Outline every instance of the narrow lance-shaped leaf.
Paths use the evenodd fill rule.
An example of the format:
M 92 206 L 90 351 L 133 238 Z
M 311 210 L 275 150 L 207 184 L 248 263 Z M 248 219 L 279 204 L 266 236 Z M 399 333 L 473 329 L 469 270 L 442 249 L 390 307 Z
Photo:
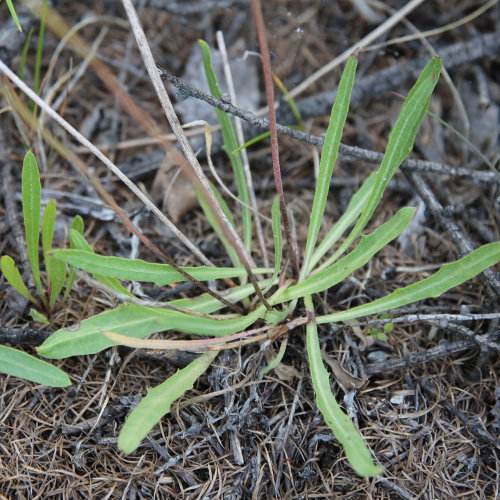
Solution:
M 317 324 L 344 321 L 383 312 L 426 299 L 438 297 L 450 289 L 469 280 L 491 266 L 500 262 L 500 243 L 496 242 L 482 246 L 464 257 L 454 262 L 445 264 L 433 275 L 418 282 L 396 290 L 387 296 L 367 304 L 355 307 L 345 311 L 317 317 Z
M 304 262 L 301 274 L 301 280 L 310 272 L 310 262 L 316 243 L 318 234 L 323 220 L 323 216 L 334 166 L 337 159 L 342 134 L 350 103 L 351 93 L 353 87 L 357 63 L 357 58 L 350 57 L 343 72 L 330 116 L 330 122 L 326 134 L 322 151 L 312 210 L 309 225 L 307 240 L 304 255 Z
M 129 259 L 110 256 L 103 256 L 83 250 L 72 249 L 68 250 L 53 250 L 53 255 L 59 259 L 89 272 L 96 273 L 101 275 L 125 280 L 151 282 L 161 286 L 176 282 L 187 280 L 170 265 L 151 263 L 138 259 Z M 216 279 L 232 278 L 246 276 L 246 270 L 242 268 L 214 268 L 205 266 L 182 268 L 197 280 L 204 281 Z M 254 270 L 255 273 L 271 273 L 273 269 L 259 268 Z
M 83 226 L 81 231 L 74 229 L 70 229 L 70 243 L 72 249 L 81 250 L 95 254 L 93 249 L 83 235 Z M 92 272 L 92 276 L 97 280 L 107 287 L 116 292 L 133 297 L 135 296 L 127 290 L 117 279 L 101 275 L 101 274 Z M 75 268 L 75 265 L 70 267 Z
M 286 309 L 282 311 L 273 311 L 267 313 L 264 306 L 260 306 L 249 314 L 241 317 L 230 315 L 221 320 L 190 316 L 170 310 L 134 305 L 121 305 L 115 310 L 107 311 L 82 321 L 76 328 L 58 330 L 47 339 L 37 350 L 40 355 L 50 358 L 61 358 L 71 356 L 97 353 L 115 344 L 101 333 L 111 330 L 118 333 L 138 338 L 154 333 L 172 329 L 179 331 L 196 335 L 223 336 L 242 331 L 257 320 L 262 318 L 272 323 L 283 321 L 290 311 Z M 182 299 L 170 302 L 174 305 L 188 308 L 194 311 L 210 313 L 221 308 L 221 304 L 214 299 L 204 296 L 194 299 Z M 253 288 L 250 284 L 232 289 L 225 297 L 229 300 L 242 300 L 252 293 Z M 264 280 L 263 286 L 269 284 Z
M 250 205 L 250 196 L 240 153 L 233 152 L 238 148 L 238 143 L 231 119 L 226 113 L 219 109 L 215 109 L 220 124 L 224 142 L 224 148 L 229 157 L 232 166 L 239 197 L 246 205 Z M 213 66 L 211 54 L 209 45 L 203 39 L 198 41 L 203 53 L 203 60 L 205 72 L 210 91 L 213 96 L 220 99 L 222 95 Z M 244 240 L 245 247 L 250 250 L 252 242 L 252 224 L 251 213 L 249 209 L 243 206 L 242 209 Z
M 364 182 L 358 190 L 352 197 L 345 211 L 335 224 L 331 228 L 313 253 L 310 263 L 310 268 L 313 269 L 319 261 L 337 242 L 351 224 L 352 224 L 362 211 L 368 200 L 369 195 L 373 187 L 376 177 L 374 171 Z M 316 269 L 322 269 L 330 266 L 334 262 L 330 257 Z
M 207 352 L 197 358 L 184 368 L 178 371 L 157 387 L 148 390 L 147 394 L 127 418 L 119 436 L 118 446 L 120 450 L 128 454 L 136 450 L 144 438 L 159 421 L 169 412 L 173 402 L 183 396 L 185 392 L 193 388 L 194 384 L 199 377 L 210 365 L 218 354 L 217 352 Z
M 52 246 L 56 213 L 56 204 L 51 198 L 48 202 L 44 211 L 42 222 L 42 247 L 46 269 L 50 283 L 51 275 L 51 262 L 52 256 L 48 253 L 52 250 Z
M 10 14 L 14 21 L 19 31 L 22 32 L 22 28 L 21 26 L 14 6 L 12 0 L 6 0 L 6 3 L 9 10 Z
M 34 279 L 38 292 L 44 301 L 44 291 L 41 281 L 39 265 L 39 257 L 38 253 L 39 249 L 40 213 L 41 185 L 37 162 L 32 152 L 28 151 L 25 156 L 23 164 L 22 175 L 22 200 L 26 242 L 29 261 Z
M 2 256 L 0 260 L 0 267 L 6 279 L 10 285 L 18 291 L 21 295 L 35 304 L 38 305 L 38 301 L 30 294 L 22 279 L 18 269 L 12 258 L 9 256 Z
M 382 468 L 374 464 L 372 456 L 361 435 L 354 425 L 351 419 L 342 410 L 338 404 L 332 392 L 330 385 L 329 375 L 323 364 L 318 336 L 317 327 L 313 320 L 306 327 L 306 345 L 312 384 L 316 395 L 316 403 L 323 416 L 326 423 L 330 428 L 337 439 L 343 446 L 347 458 L 356 473 L 364 477 L 369 477 L 383 472 Z M 311 297 L 307 295 L 304 300 L 308 316 L 315 317 Z
M 376 181 L 367 203 L 360 217 L 352 231 L 341 246 L 335 253 L 333 259 L 339 258 L 359 235 L 369 221 L 380 201 L 386 187 L 396 171 L 412 150 L 419 127 L 426 114 L 430 101 L 432 93 L 438 81 L 442 65 L 441 60 L 435 56 L 426 66 L 406 98 L 396 123 L 389 136 L 389 141 L 380 167 L 376 175 Z
M 4 346 L 0 346 L 0 372 L 35 382 L 41 384 L 56 387 L 64 387 L 72 384 L 69 377 L 60 369 L 48 363 L 26 353 L 10 347 Z
M 409 207 L 405 207 L 396 213 L 393 218 L 378 228 L 371 235 L 363 236 L 356 248 L 337 263 L 325 269 L 314 274 L 302 282 L 290 287 L 279 297 L 278 302 L 290 300 L 326 290 L 338 283 L 350 275 L 357 269 L 366 264 L 372 257 L 376 253 L 401 234 L 411 221 L 416 209 Z
M 73 287 L 74 283 L 76 279 L 76 268 L 73 266 L 69 266 L 68 278 L 65 291 L 63 297 L 62 302 L 65 302 L 71 291 Z M 73 218 L 69 232 L 74 231 L 79 234 L 83 237 L 84 225 L 83 219 L 78 215 Z M 70 237 L 70 248 L 76 248 L 72 242 Z
M 224 234 L 219 222 L 212 212 L 209 205 L 203 196 L 201 190 L 195 187 L 195 193 L 199 203 L 208 221 L 216 233 L 224 247 L 234 267 L 241 267 L 241 263 L 237 253 Z M 227 204 L 215 186 L 211 182 L 210 185 L 213 191 L 213 192 L 230 223 L 235 226 L 234 220 L 231 212 Z
M 42 223 L 42 246 L 45 265 L 47 273 L 50 291 L 49 304 L 49 308 L 53 308 L 58 297 L 63 287 L 66 276 L 66 267 L 65 263 L 53 258 L 50 254 L 52 247 L 54 230 L 56 213 L 56 205 L 54 201 L 50 199 L 44 211 Z

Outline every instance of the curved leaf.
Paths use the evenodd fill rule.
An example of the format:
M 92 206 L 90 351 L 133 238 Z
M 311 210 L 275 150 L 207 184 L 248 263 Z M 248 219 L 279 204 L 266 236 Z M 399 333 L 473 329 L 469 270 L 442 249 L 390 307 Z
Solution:
M 334 397 L 330 385 L 329 375 L 323 364 L 317 330 L 315 322 L 310 322 L 306 327 L 306 343 L 312 384 L 316 395 L 316 403 L 324 418 L 326 423 L 330 428 L 337 439 L 343 446 L 347 459 L 357 474 L 365 477 L 369 477 L 383 472 L 383 468 L 374 464 L 370 451 L 349 416 L 344 413 Z M 307 295 L 304 299 L 308 313 L 314 315 L 311 297 Z
M 207 352 L 197 358 L 184 368 L 178 371 L 157 387 L 148 390 L 147 394 L 133 411 L 129 414 L 119 435 L 118 446 L 120 450 L 127 454 L 131 453 L 137 449 L 143 439 L 170 409 L 173 402 L 181 397 L 187 391 L 193 388 L 194 384 L 199 377 L 210 365 L 218 354 L 217 352 Z
M 35 304 L 39 302 L 31 295 L 24 283 L 17 267 L 14 261 L 10 256 L 2 256 L 0 259 L 0 267 L 6 279 L 10 285 L 18 291 L 21 295 Z
M 466 256 L 454 262 L 445 264 L 433 275 L 418 282 L 396 290 L 387 296 L 369 303 L 349 309 L 349 310 L 322 316 L 316 318 L 318 324 L 344 321 L 386 311 L 429 298 L 435 298 L 452 288 L 472 278 L 491 266 L 500 262 L 500 242 L 485 245 L 475 250 Z

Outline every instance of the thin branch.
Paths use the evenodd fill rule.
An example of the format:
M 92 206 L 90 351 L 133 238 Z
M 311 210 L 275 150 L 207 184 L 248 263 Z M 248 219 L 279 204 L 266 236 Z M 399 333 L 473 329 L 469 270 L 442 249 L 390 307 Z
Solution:
M 215 98 L 206 93 L 191 86 L 175 76 L 168 74 L 163 68 L 157 67 L 161 78 L 171 83 L 182 91 L 182 93 L 203 101 L 228 113 L 241 118 L 251 124 L 262 129 L 269 130 L 269 121 L 265 118 L 261 118 L 251 112 L 233 105 L 228 101 Z M 408 159 L 402 163 L 401 168 L 413 171 L 426 172 L 453 177 L 469 178 L 477 182 L 492 183 L 492 182 L 500 184 L 500 177 L 493 172 L 479 171 L 427 161 Z M 348 160 L 354 158 L 361 159 L 371 163 L 381 163 L 384 154 L 361 148 L 340 144 L 340 153 Z M 277 123 L 278 133 L 321 147 L 324 142 L 324 138 L 299 131 Z

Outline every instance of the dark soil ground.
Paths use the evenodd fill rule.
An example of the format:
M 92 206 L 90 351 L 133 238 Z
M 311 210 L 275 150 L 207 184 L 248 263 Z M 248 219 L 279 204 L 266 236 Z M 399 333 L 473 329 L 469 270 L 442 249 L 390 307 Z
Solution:
M 129 411 L 149 388 L 159 384 L 186 362 L 187 354 L 169 358 L 120 348 L 54 362 L 71 376 L 73 386 L 58 390 L 0 374 L 0 499 L 58 498 L 259 499 L 354 498 L 491 499 L 500 497 L 500 397 L 498 344 L 499 280 L 495 268 L 445 294 L 393 314 L 395 318 L 410 314 L 435 315 L 395 323 L 386 340 L 373 340 L 373 326 L 344 324 L 319 330 L 326 357 L 367 382 L 355 392 L 345 392 L 332 376 L 333 390 L 351 413 L 384 473 L 368 480 L 355 475 L 314 404 L 302 329 L 291 331 L 282 366 L 265 376 L 258 375 L 267 359 L 257 344 L 223 352 L 193 389 L 178 401 L 134 454 L 126 456 L 117 451 L 117 436 Z M 376 227 L 405 205 L 419 206 L 417 221 L 405 238 L 392 243 L 348 282 L 321 295 L 320 314 L 361 304 L 427 276 L 445 262 L 453 261 L 473 248 L 499 239 L 500 179 L 494 165 L 498 163 L 499 85 L 499 5 L 494 5 L 475 16 L 484 1 L 425 2 L 373 42 L 382 46 L 360 53 L 357 81 L 343 143 L 382 153 L 402 100 L 424 63 L 434 52 L 442 56 L 450 77 L 441 77 L 430 108 L 453 128 L 427 116 L 411 157 L 417 160 L 392 180 L 371 226 Z M 154 119 L 165 134 L 171 133 L 146 73 L 120 1 L 74 2 L 53 0 L 48 19 L 59 29 L 46 28 L 41 71 L 43 97 L 150 194 L 158 167 L 166 164 L 156 140 L 123 107 L 92 66 L 82 67 L 83 41 L 59 44 L 66 25 L 75 28 L 150 119 Z M 27 147 L 31 147 L 41 164 L 43 187 L 58 203 L 57 243 L 64 246 L 70 217 L 80 213 L 86 222 L 86 236 L 99 254 L 157 259 L 142 244 L 135 253 L 131 236 L 76 168 L 75 154 L 152 241 L 182 265 L 200 265 L 184 248 L 103 165 L 45 116 L 40 129 L 51 132 L 64 146 L 60 151 L 20 115 L 19 103 L 29 101 L 2 76 L 0 114 L 0 254 L 12 256 L 28 277 L 19 198 L 21 163 Z M 292 90 L 387 19 L 406 2 L 284 1 L 263 2 L 274 73 Z M 141 21 L 158 64 L 181 78 L 200 37 L 215 47 L 215 32 L 222 30 L 228 50 L 238 55 L 259 49 L 248 1 L 221 0 L 178 2 L 147 0 L 139 2 Z M 64 307 L 53 314 L 47 327 L 30 320 L 29 309 L 0 275 L 0 342 L 32 352 L 49 333 L 119 304 L 117 300 L 85 281 L 82 274 Z M 313 165 L 318 153 L 312 145 L 281 135 L 280 144 L 285 192 L 293 217 L 299 248 L 304 246 L 314 190 Z M 33 27 L 23 79 L 32 87 L 39 21 L 17 1 L 24 34 L 15 33 L 4 1 L 0 5 L 0 58 L 18 73 L 26 36 Z M 199 208 L 182 206 L 181 183 L 176 183 L 164 205 L 185 233 L 218 265 L 230 264 Z M 318 79 L 295 98 L 308 133 L 318 136 L 326 130 L 329 110 L 341 70 L 339 66 Z M 345 153 L 336 166 L 324 229 L 339 217 L 356 188 L 378 163 Z M 267 139 L 248 149 L 259 209 L 268 216 L 275 191 Z M 144 286 L 143 290 L 158 301 L 193 292 L 188 286 L 166 291 Z M 225 183 L 234 188 L 228 162 L 215 146 L 214 163 Z M 417 37 L 386 46 L 392 39 L 443 27 L 423 41 Z M 266 105 L 261 73 L 253 89 L 257 107 Z M 442 320 L 447 314 L 491 315 L 459 323 Z M 293 122 L 283 102 L 277 116 L 284 125 Z M 271 225 L 264 222 L 264 238 L 272 250 Z M 170 182 L 156 175 L 156 189 L 163 192 Z M 256 244 L 253 255 L 260 265 L 264 256 Z M 205 78 L 199 64 L 199 88 Z

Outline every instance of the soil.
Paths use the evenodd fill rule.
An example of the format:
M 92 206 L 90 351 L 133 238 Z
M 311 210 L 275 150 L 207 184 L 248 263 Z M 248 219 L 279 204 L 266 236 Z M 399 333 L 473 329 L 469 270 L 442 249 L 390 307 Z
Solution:
M 391 312 L 392 329 L 369 319 L 320 328 L 320 341 L 328 367 L 341 365 L 341 376 L 331 377 L 333 391 L 355 422 L 384 472 L 373 478 L 356 476 L 317 408 L 308 370 L 304 329 L 290 331 L 285 356 L 277 369 L 264 376 L 259 373 L 280 346 L 280 340 L 266 350 L 258 343 L 222 352 L 192 390 L 179 399 L 133 454 L 125 455 L 117 450 L 117 437 L 127 415 L 144 395 L 194 358 L 190 353 L 165 354 L 121 348 L 53 361 L 72 378 L 70 388 L 52 388 L 0 374 L 0 498 L 248 499 L 377 498 L 432 499 L 463 498 L 500 498 L 499 272 L 496 267 L 438 297 Z M 382 251 L 350 279 L 320 295 L 316 313 L 325 314 L 362 304 L 423 278 L 476 247 L 499 240 L 500 177 L 498 173 L 499 82 L 499 4 L 475 16 L 479 1 L 423 3 L 360 52 L 357 82 L 342 142 L 372 152 L 383 152 L 401 104 L 424 61 L 441 52 L 449 74 L 437 86 L 429 109 L 444 121 L 426 116 L 408 164 L 393 178 L 366 233 L 386 221 L 402 206 L 419 207 L 410 231 Z M 154 120 L 164 134 L 172 134 L 147 75 L 121 2 L 51 2 L 41 61 L 41 96 L 116 163 L 145 192 L 158 198 L 184 233 L 218 266 L 232 265 L 199 207 L 189 201 L 192 192 L 183 178 L 171 179 L 179 166 L 147 130 L 147 121 Z M 2 75 L 0 126 L 0 255 L 11 255 L 29 280 L 29 266 L 24 248 L 20 196 L 20 168 L 26 148 L 31 147 L 41 166 L 44 194 L 57 200 L 56 245 L 65 246 L 71 217 L 79 213 L 84 219 L 86 237 L 98 254 L 136 257 L 157 262 L 157 256 L 134 238 L 79 169 L 80 161 L 148 238 L 179 265 L 201 264 L 104 165 L 45 115 L 38 132 L 19 108 L 34 109 L 29 100 Z M 273 71 L 291 91 L 394 14 L 404 2 L 328 2 L 262 1 Z M 199 38 L 216 47 L 215 31 L 222 30 L 230 55 L 259 50 L 248 0 L 169 2 L 145 0 L 139 4 L 140 19 L 157 63 L 169 73 L 182 79 Z M 32 321 L 26 304 L 0 275 L 0 342 L 35 354 L 34 348 L 56 330 L 117 306 L 120 301 L 80 275 L 66 303 L 51 314 L 48 326 Z M 314 165 L 319 147 L 282 135 L 279 140 L 284 189 L 298 248 L 304 247 L 314 191 Z M 40 21 L 18 1 L 22 33 L 16 33 L 4 1 L 0 6 L 0 58 L 17 72 L 24 67 L 24 81 L 33 88 Z M 322 232 L 339 218 L 353 193 L 378 163 L 345 147 L 335 169 Z M 341 66 L 335 67 L 294 97 L 304 117 L 304 132 L 316 138 L 325 132 Z M 275 190 L 268 138 L 247 148 L 259 210 L 269 218 Z M 144 113 L 139 121 L 122 105 L 116 85 L 100 78 L 95 63 L 83 64 L 84 45 L 93 47 L 99 61 L 116 77 Z M 142 293 L 156 301 L 197 294 L 195 287 L 187 284 L 164 288 L 141 286 Z M 257 71 L 256 87 L 244 87 L 259 108 L 266 103 L 258 56 L 248 55 L 250 71 Z M 230 165 L 215 136 L 213 160 L 220 177 L 234 191 Z M 273 238 L 269 222 L 263 221 L 263 235 L 272 262 Z M 278 119 L 290 125 L 290 110 L 276 89 L 280 104 Z M 437 29 L 428 36 L 388 44 L 394 38 Z M 354 390 L 345 386 L 345 371 L 364 382 Z M 60 42 L 67 27 L 77 29 L 80 40 Z M 251 253 L 259 266 L 265 259 L 257 243 Z M 198 139 L 200 162 L 206 167 L 203 139 Z M 197 101 L 169 87 L 174 98 Z M 256 128 L 244 128 L 248 138 L 261 132 Z M 199 67 L 199 86 L 203 90 L 204 73 Z M 226 197 L 236 217 L 240 210 Z

